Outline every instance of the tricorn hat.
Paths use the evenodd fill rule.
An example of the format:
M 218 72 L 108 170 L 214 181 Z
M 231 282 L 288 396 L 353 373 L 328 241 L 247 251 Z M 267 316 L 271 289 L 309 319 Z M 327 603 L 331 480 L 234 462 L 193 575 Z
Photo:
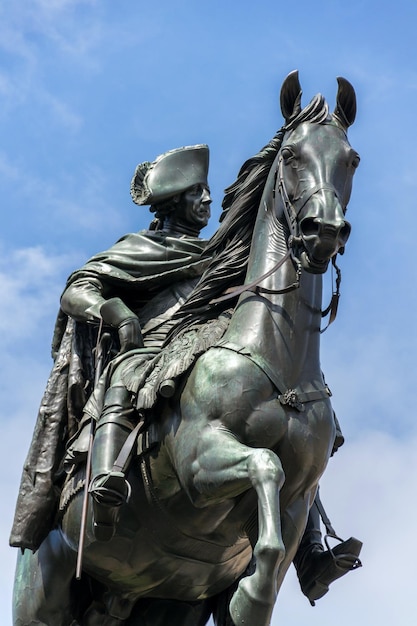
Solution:
M 207 185 L 209 158 L 209 148 L 205 143 L 171 150 L 159 156 L 152 162 L 145 162 L 138 165 L 131 183 L 131 195 L 134 202 L 139 205 L 156 204 L 184 191 L 197 184 Z

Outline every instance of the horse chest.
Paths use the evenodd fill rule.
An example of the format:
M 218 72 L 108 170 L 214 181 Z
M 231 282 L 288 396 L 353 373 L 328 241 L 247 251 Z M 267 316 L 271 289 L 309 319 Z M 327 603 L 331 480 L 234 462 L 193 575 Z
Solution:
M 253 447 L 272 447 L 280 441 L 287 431 L 287 415 L 278 399 L 278 392 L 263 371 L 252 361 L 243 355 L 228 349 L 217 348 L 211 350 L 201 357 L 190 380 L 193 391 L 191 395 L 193 403 L 186 402 L 183 410 L 188 414 L 191 409 L 190 420 L 200 422 L 203 416 L 209 422 L 217 422 L 234 435 L 244 444 Z M 183 397 L 190 399 L 186 392 Z M 204 419 L 199 426 L 203 426 Z M 228 372 L 227 378 L 223 375 Z
M 254 401 L 253 394 L 250 399 L 243 394 L 236 404 L 234 413 L 236 418 L 235 431 L 239 432 L 239 423 L 241 440 L 247 445 L 253 447 L 264 447 L 271 448 L 275 447 L 286 434 L 288 426 L 288 419 L 277 397 L 273 397 L 267 400 L 259 398 Z

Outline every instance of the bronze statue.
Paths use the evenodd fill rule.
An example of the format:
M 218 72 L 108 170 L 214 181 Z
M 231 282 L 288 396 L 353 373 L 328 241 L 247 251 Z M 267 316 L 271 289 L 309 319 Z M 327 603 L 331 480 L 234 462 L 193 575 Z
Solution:
M 152 164 L 137 166 L 131 193 L 138 204 L 151 203 L 157 219 L 137 247 L 129 235 L 107 253 L 96 256 L 70 278 L 62 299 L 62 310 L 56 335 L 57 364 L 43 406 L 51 410 L 42 412 L 35 434 L 35 441 L 53 440 L 55 451 L 43 451 L 38 474 L 48 460 L 47 480 L 40 481 L 39 501 L 52 490 L 47 509 L 38 506 L 37 523 L 28 528 L 23 513 L 34 471 L 31 462 L 43 444 L 36 444 L 25 468 L 11 543 L 26 549 L 18 562 L 15 590 L 15 624 L 69 624 L 121 626 L 204 625 L 213 613 L 216 625 L 269 624 L 276 593 L 293 558 L 304 593 L 312 602 L 326 593 L 329 583 L 359 564 L 360 541 L 352 539 L 324 553 L 314 503 L 319 479 L 335 446 L 336 424 L 320 365 L 321 276 L 344 248 L 351 230 L 345 216 L 358 155 L 347 142 L 346 131 L 355 119 L 356 101 L 352 86 L 340 78 L 336 110 L 330 116 L 326 101 L 319 95 L 303 110 L 297 72 L 290 74 L 282 86 L 281 105 L 286 124 L 263 150 L 243 165 L 236 183 L 226 190 L 221 226 L 207 246 L 197 236 L 209 218 L 208 147 L 194 146 L 164 154 Z M 93 506 L 88 509 L 81 581 L 73 581 L 83 515 L 83 490 L 86 485 L 86 433 L 96 424 L 90 491 Z M 94 345 L 110 359 L 85 406 L 95 374 L 90 355 Z M 106 324 L 108 342 L 99 339 L 95 322 Z M 63 487 L 59 461 L 63 458 L 69 474 Z M 59 513 L 53 523 L 54 498 L 60 490 Z M 68 392 L 53 394 L 55 383 L 67 385 Z M 29 581 L 39 587 L 39 593 L 27 595 Z M 48 419 L 54 409 L 66 414 L 59 419 Z M 134 253 L 144 248 L 146 252 L 132 265 Z M 39 523 L 39 510 L 48 511 L 44 524 Z M 65 454 L 61 443 L 71 437 Z

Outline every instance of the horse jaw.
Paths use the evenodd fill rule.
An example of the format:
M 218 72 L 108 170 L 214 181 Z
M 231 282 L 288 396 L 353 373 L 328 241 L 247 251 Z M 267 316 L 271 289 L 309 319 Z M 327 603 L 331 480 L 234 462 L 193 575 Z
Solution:
M 304 270 L 309 273 L 314 274 L 324 274 L 327 270 L 329 263 L 330 259 L 321 260 L 310 258 L 305 248 L 298 257 L 301 265 Z

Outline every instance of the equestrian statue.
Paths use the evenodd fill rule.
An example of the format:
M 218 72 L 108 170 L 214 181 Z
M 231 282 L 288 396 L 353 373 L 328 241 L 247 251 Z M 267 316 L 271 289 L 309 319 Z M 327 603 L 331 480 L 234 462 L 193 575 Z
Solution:
M 291 563 L 295 565 L 301 589 L 312 605 L 329 591 L 329 584 L 359 566 L 360 540 L 338 538 L 324 511 L 318 493 L 319 482 L 331 455 L 344 443 L 320 364 L 320 341 L 325 317 L 330 324 L 336 316 L 340 278 L 336 255 L 343 253 L 351 231 L 346 212 L 359 155 L 348 143 L 347 130 L 356 117 L 356 94 L 347 79 L 339 78 L 334 113 L 320 93 L 303 109 L 298 72 L 291 72 L 283 83 L 279 100 L 285 124 L 259 153 L 244 163 L 235 182 L 226 189 L 219 228 L 209 241 L 199 238 L 210 217 L 209 151 L 205 143 L 174 149 L 136 167 L 130 195 L 138 206 L 149 205 L 155 216 L 148 230 L 123 236 L 114 246 L 95 256 L 70 276 L 62 296 L 53 342 L 54 365 L 43 398 L 22 477 L 10 543 L 19 548 L 14 591 L 14 626 L 205 626 L 212 617 L 216 626 L 269 626 L 280 586 Z M 322 277 L 332 264 L 337 280 L 329 307 L 322 309 Z M 337 544 L 323 546 L 319 517 Z

